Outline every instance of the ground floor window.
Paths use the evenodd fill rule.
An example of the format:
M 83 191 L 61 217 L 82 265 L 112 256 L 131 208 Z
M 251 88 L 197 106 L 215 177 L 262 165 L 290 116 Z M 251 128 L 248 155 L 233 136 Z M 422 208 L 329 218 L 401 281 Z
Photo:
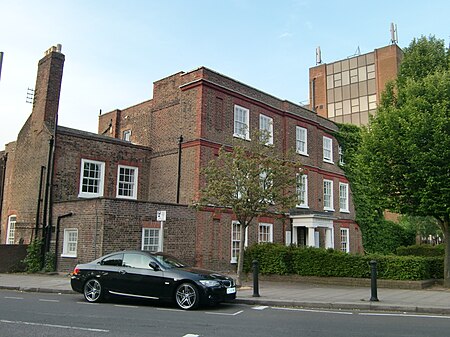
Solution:
M 155 252 L 160 251 L 160 229 L 158 228 L 143 228 L 142 241 L 142 250 L 146 250 L 148 251 Z
M 63 251 L 62 256 L 65 257 L 76 257 L 77 255 L 77 249 L 78 233 L 78 229 L 65 229 L 64 232 Z
M 14 244 L 15 242 L 15 231 L 16 219 L 16 215 L 10 215 L 8 219 L 8 225 L 6 243 L 9 244 Z
M 258 243 L 273 242 L 273 225 L 268 223 L 261 223 L 259 224 Z
M 231 258 L 230 263 L 237 263 L 239 254 L 239 246 L 241 239 L 241 232 L 240 234 L 241 227 L 240 223 L 237 221 L 233 221 L 232 223 L 231 238 L 231 244 L 232 242 L 231 251 Z M 245 230 L 245 239 L 244 246 L 247 246 L 248 228 L 248 226 Z
M 348 252 L 350 251 L 349 246 L 349 229 L 347 228 L 342 228 L 340 229 L 341 243 L 341 251 L 349 253 Z

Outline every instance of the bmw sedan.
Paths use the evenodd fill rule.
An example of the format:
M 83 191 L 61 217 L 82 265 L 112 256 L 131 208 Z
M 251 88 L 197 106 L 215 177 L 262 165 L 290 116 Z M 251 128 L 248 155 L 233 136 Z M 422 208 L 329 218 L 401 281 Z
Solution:
M 208 305 L 236 299 L 236 289 L 234 280 L 229 277 L 209 271 L 189 267 L 177 259 L 167 254 L 144 251 L 121 251 L 106 255 L 89 263 L 76 265 L 71 277 L 71 286 L 73 290 L 84 294 L 85 299 L 89 302 L 98 302 L 111 295 L 118 296 L 157 300 L 174 301 L 182 310 L 196 309 L 201 304 Z

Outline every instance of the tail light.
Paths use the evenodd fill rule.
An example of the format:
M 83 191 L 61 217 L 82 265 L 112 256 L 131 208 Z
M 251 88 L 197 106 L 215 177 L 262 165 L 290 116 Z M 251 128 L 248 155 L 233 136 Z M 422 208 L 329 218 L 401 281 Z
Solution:
M 80 271 L 80 269 L 76 267 L 75 268 L 72 273 L 72 275 L 78 275 Z

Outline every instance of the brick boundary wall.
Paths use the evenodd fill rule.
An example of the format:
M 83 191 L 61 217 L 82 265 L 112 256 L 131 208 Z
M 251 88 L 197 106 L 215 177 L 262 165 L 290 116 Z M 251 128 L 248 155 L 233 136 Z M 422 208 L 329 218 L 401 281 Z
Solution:
M 27 253 L 27 249 L 28 245 L 0 245 L 0 273 L 17 272 L 25 270 L 25 265 L 21 261 L 26 257 Z

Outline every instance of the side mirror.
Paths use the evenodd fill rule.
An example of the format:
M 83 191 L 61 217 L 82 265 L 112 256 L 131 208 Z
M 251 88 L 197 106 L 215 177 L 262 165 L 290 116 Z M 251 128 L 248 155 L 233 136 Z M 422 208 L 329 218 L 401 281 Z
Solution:
M 159 266 L 156 262 L 152 261 L 149 263 L 149 267 L 155 271 L 157 271 L 161 270 Z

